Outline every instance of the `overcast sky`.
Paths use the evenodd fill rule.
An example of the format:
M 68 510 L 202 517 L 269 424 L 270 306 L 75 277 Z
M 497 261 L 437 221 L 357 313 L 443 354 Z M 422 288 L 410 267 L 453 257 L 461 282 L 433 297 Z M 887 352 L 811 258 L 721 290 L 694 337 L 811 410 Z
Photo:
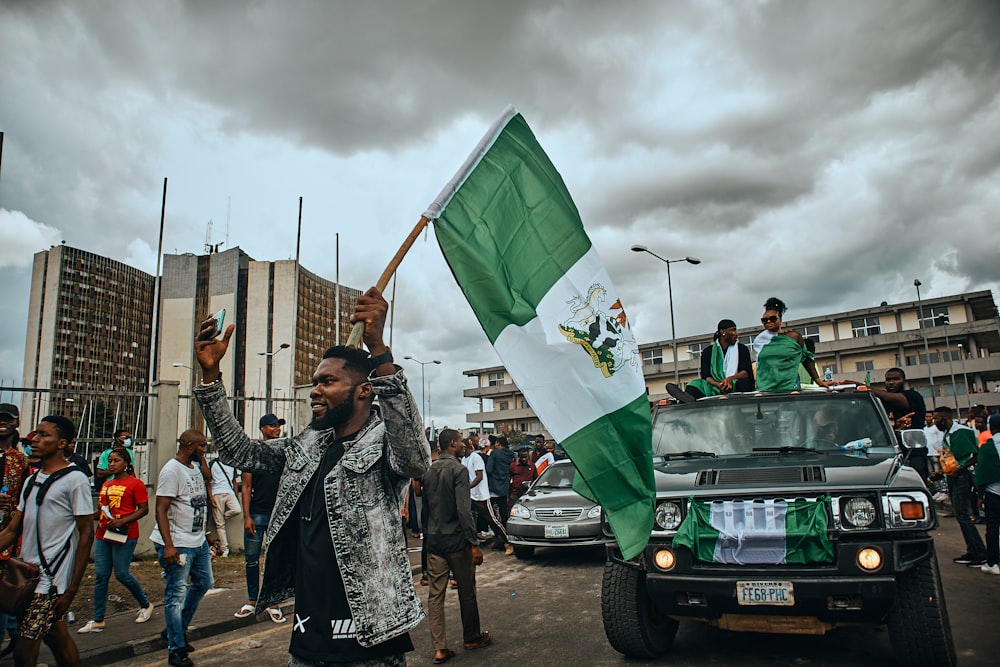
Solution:
M 20 386 L 32 255 L 60 241 L 155 272 L 163 177 L 169 178 L 164 252 L 202 252 L 208 220 L 213 220 L 212 242 L 241 248 L 257 261 L 294 258 L 299 195 L 304 197 L 302 265 L 333 280 L 335 233 L 341 236 L 341 281 L 362 289 L 373 284 L 416 221 L 507 104 L 517 106 L 563 176 L 630 314 L 638 342 L 670 339 L 665 268 L 657 259 L 628 251 L 637 242 L 666 257 L 699 256 L 704 263 L 672 268 L 678 337 L 709 332 L 722 316 L 749 327 L 771 294 L 786 300 L 789 319 L 914 299 L 913 278 L 920 278 L 925 298 L 1000 286 L 997 214 L 1000 198 L 1000 3 L 926 0 L 817 2 L 569 2 L 434 0 L 343 2 L 0 2 L 0 130 L 5 131 L 0 182 L 0 379 Z M 476 404 L 461 393 L 473 383 L 461 371 L 499 364 L 430 235 L 418 241 L 398 272 L 394 353 L 445 363 L 427 366 L 435 424 L 461 426 Z M 407 368 L 419 389 L 419 366 Z

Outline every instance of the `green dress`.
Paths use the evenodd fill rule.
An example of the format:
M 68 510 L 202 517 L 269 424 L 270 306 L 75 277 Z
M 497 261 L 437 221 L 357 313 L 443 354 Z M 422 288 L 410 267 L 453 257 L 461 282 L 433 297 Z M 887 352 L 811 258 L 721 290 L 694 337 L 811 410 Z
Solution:
M 756 384 L 757 390 L 766 392 L 789 391 L 799 388 L 799 368 L 805 359 L 813 359 L 814 355 L 788 335 L 784 334 L 776 334 L 767 344 L 763 346 L 758 354 L 757 363 Z

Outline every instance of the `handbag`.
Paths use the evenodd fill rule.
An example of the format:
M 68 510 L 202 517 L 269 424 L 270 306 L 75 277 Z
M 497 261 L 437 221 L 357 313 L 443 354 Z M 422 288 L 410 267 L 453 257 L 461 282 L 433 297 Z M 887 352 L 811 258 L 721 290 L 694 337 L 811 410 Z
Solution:
M 961 468 L 959 465 L 957 460 L 949 448 L 943 448 L 940 452 L 939 461 L 942 471 L 946 476 L 951 477 L 957 474 Z
M 3 570 L 0 580 L 0 611 L 10 615 L 21 616 L 27 608 L 33 597 L 40 579 L 41 571 L 39 565 L 27 562 L 19 558 L 12 557 L 0 565 Z

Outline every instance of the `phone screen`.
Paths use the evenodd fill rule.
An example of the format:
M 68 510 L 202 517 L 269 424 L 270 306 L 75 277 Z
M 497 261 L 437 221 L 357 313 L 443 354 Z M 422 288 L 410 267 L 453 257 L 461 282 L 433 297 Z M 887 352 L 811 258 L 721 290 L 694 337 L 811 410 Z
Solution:
M 225 323 L 226 310 L 224 307 L 212 316 L 215 321 L 215 332 L 213 336 L 219 335 L 224 329 Z

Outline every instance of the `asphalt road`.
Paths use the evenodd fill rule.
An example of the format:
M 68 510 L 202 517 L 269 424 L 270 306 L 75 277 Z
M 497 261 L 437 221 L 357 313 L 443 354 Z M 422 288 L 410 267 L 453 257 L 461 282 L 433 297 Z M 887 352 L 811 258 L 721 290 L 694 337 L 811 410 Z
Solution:
M 520 561 L 491 551 L 476 577 L 483 627 L 494 632 L 495 645 L 472 652 L 463 651 L 456 593 L 449 591 L 446 616 L 451 646 L 459 655 L 448 664 L 514 665 L 525 664 L 632 665 L 639 661 L 627 660 L 608 646 L 601 619 L 600 590 L 604 556 L 601 549 L 539 549 L 531 561 Z M 821 637 L 776 635 L 722 631 L 699 623 L 682 623 L 672 652 L 667 658 L 650 663 L 682 666 L 737 665 L 741 667 L 882 666 L 895 664 L 884 628 L 841 628 Z M 936 540 L 959 662 L 963 666 L 996 666 L 1000 647 L 1000 578 L 951 563 L 951 558 L 961 552 L 959 534 L 953 518 L 943 518 Z M 190 656 L 199 667 L 219 665 L 264 667 L 287 664 L 287 649 L 291 628 L 264 623 L 197 643 L 197 651 Z M 411 635 L 416 649 L 407 659 L 415 667 L 431 665 L 433 653 L 426 620 Z M 166 664 L 164 652 L 115 664 L 159 667 Z

